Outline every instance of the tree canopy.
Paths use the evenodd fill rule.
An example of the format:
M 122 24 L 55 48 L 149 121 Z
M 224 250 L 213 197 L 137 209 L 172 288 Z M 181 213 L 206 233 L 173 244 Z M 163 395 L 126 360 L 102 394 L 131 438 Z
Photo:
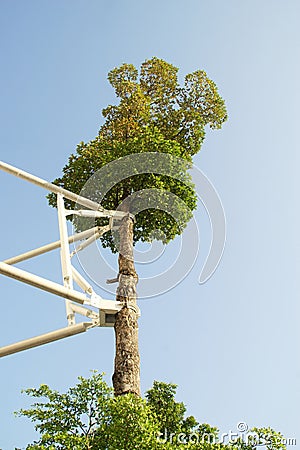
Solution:
M 103 375 L 95 372 L 89 378 L 79 377 L 79 382 L 65 393 L 60 393 L 46 385 L 42 385 L 36 389 L 32 388 L 25 390 L 26 394 L 38 400 L 30 408 L 19 411 L 17 415 L 27 417 L 33 422 L 40 435 L 39 439 L 26 447 L 27 450 L 129 450 L 137 449 L 146 450 L 189 450 L 254 450 L 264 444 L 268 450 L 276 450 L 285 449 L 282 435 L 269 428 L 256 428 L 252 430 L 256 438 L 251 441 L 250 436 L 248 440 L 236 436 L 232 441 L 225 442 L 219 434 L 219 430 L 207 424 L 201 424 L 192 416 L 185 417 L 186 409 L 184 404 L 175 400 L 176 385 L 155 381 L 152 388 L 148 390 L 144 400 L 132 394 L 115 397 L 112 390 L 103 379 Z
M 132 64 L 124 64 L 110 71 L 107 78 L 114 89 L 119 104 L 106 106 L 102 112 L 105 120 L 96 138 L 86 143 L 81 142 L 63 169 L 63 176 L 53 182 L 76 193 L 80 193 L 101 203 L 104 208 L 115 210 L 127 200 L 127 210 L 135 212 L 134 241 L 150 241 L 154 238 L 162 240 L 165 244 L 182 232 L 196 207 L 196 196 L 195 189 L 188 171 L 194 154 L 199 151 L 203 142 L 207 125 L 214 129 L 219 129 L 227 118 L 225 103 L 219 94 L 215 84 L 204 71 L 198 70 L 186 76 L 182 87 L 178 81 L 178 68 L 156 57 L 144 62 L 139 71 Z M 136 153 L 153 154 L 168 154 L 174 158 L 170 161 L 170 175 L 164 166 L 165 162 L 158 157 L 154 165 L 150 163 L 148 168 L 141 170 L 140 165 L 129 160 L 128 165 L 134 165 L 132 173 L 121 180 L 112 184 L 108 192 L 100 188 L 101 182 L 96 173 L 112 162 Z M 117 249 L 112 233 L 107 233 L 101 237 L 102 244 L 116 253 Z M 141 201 L 141 191 L 147 190 L 147 197 L 154 197 L 148 208 Z M 79 231 L 89 222 L 76 219 L 74 224 Z M 109 182 L 114 179 L 116 174 L 112 169 L 106 176 Z M 49 194 L 49 201 L 52 206 L 56 206 L 55 195 Z M 163 191 L 173 194 L 172 201 L 168 201 L 163 195 Z M 87 188 L 87 183 L 94 175 L 94 183 Z M 105 223 L 105 219 L 99 219 L 98 225 Z M 174 205 L 172 211 L 168 210 L 170 203 Z M 71 208 L 75 207 L 71 202 L 66 202 Z M 174 217 L 175 210 L 179 213 Z

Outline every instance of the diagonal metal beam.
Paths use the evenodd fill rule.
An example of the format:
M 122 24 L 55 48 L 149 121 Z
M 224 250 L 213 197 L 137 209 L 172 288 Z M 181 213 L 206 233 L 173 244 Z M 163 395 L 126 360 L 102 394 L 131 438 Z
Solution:
M 15 267 L 14 267 L 3 262 L 0 262 L 0 273 L 9 277 L 41 289 L 51 293 L 67 299 L 72 300 L 79 304 L 90 303 L 90 299 L 84 294 L 67 288 L 59 284 Z
M 78 324 L 69 326 L 64 328 L 60 329 L 38 336 L 31 338 L 6 346 L 0 348 L 0 357 L 3 357 L 32 348 L 45 344 L 81 333 L 94 326 L 92 322 L 83 322 Z
M 58 194 L 62 194 L 66 198 L 90 209 L 103 212 L 103 215 L 107 217 L 114 217 L 112 216 L 124 217 L 125 213 L 120 211 L 116 211 L 106 210 L 99 204 L 87 198 L 83 197 L 54 184 L 40 178 L 27 172 L 6 163 L 0 160 L 0 169 L 10 174 L 39 186 L 51 192 Z
M 4 263 L 11 265 L 18 263 L 53 250 L 59 248 L 61 245 L 61 241 L 59 240 L 54 242 L 53 242 L 27 252 L 5 260 Z M 73 243 L 83 239 L 88 238 L 96 233 L 98 237 L 99 227 L 95 227 L 73 235 L 68 238 L 68 243 Z

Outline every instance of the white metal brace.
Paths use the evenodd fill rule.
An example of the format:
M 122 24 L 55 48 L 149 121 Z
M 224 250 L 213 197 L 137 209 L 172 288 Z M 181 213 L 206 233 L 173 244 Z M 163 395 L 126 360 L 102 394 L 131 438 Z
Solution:
M 121 219 L 126 213 L 119 211 L 105 210 L 101 205 L 89 199 L 85 198 L 12 166 L 0 161 L 0 169 L 46 189 L 57 195 L 57 201 L 58 219 L 60 239 L 54 242 L 8 259 L 0 263 L 0 273 L 58 296 L 65 298 L 68 326 L 61 329 L 0 348 L 0 357 L 5 356 L 83 332 L 96 326 L 113 327 L 115 315 L 124 306 L 121 302 L 106 300 L 95 293 L 92 287 L 78 271 L 72 265 L 71 260 L 74 255 L 85 248 L 111 229 L 113 224 L 113 218 Z M 15 264 L 50 251 L 60 248 L 63 285 L 38 276 L 13 266 Z M 66 217 L 70 215 L 76 215 L 84 217 L 109 217 L 109 224 L 102 227 L 95 227 L 68 237 Z M 64 204 L 64 197 L 90 209 L 88 210 L 66 210 Z M 84 316 L 91 320 L 88 322 L 75 323 L 75 313 Z M 86 239 L 70 253 L 69 244 Z M 73 288 L 74 281 L 83 292 L 78 291 Z M 139 317 L 140 313 L 139 308 L 132 306 Z M 94 307 L 97 311 L 89 308 Z

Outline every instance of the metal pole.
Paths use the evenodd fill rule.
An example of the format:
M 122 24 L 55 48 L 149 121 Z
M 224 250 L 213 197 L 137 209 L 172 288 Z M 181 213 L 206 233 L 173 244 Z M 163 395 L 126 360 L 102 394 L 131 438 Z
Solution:
M 75 215 L 80 217 L 93 218 L 99 218 L 106 217 L 106 215 L 101 211 L 97 211 L 85 210 L 79 209 L 81 210 L 67 210 L 66 212 L 68 216 L 71 215 Z M 116 211 L 114 215 L 114 216 L 118 216 L 119 211 Z M 124 214 L 125 213 L 121 213 L 123 217 Z
M 69 326 L 61 329 L 38 336 L 21 341 L 4 347 L 0 348 L 0 357 L 2 357 L 35 347 L 68 337 L 77 334 L 84 332 L 89 328 L 94 325 L 90 322 L 82 322 L 82 323 L 74 325 Z
M 52 243 L 47 244 L 36 249 L 31 250 L 27 252 L 14 257 L 9 258 L 4 261 L 6 264 L 10 264 L 12 265 L 45 253 L 51 251 L 60 247 L 62 242 L 59 240 Z M 68 243 L 73 243 L 78 241 L 89 237 L 95 234 L 98 236 L 99 227 L 95 227 L 73 235 L 68 238 Z
M 99 311 L 98 313 L 85 307 L 79 305 L 74 303 L 71 303 L 72 311 L 73 309 L 74 313 L 79 314 L 83 316 L 87 317 L 90 319 L 99 320 Z
M 41 289 L 51 293 L 76 302 L 80 304 L 90 304 L 90 299 L 83 294 L 74 290 L 71 290 L 59 284 L 38 276 L 25 271 L 2 262 L 0 262 L 0 273 L 17 280 Z
M 69 247 L 67 226 L 65 213 L 64 200 L 62 194 L 57 194 L 57 202 L 58 216 L 59 230 L 61 245 L 61 252 L 60 250 L 62 273 L 64 286 L 69 289 L 73 289 L 73 278 Z M 75 325 L 75 315 L 70 305 L 70 301 L 66 299 L 65 301 L 67 318 L 69 325 Z
M 70 256 L 71 258 L 77 253 L 85 248 L 96 240 L 105 233 L 111 229 L 111 227 L 110 225 L 106 225 L 108 226 L 99 227 L 97 232 L 88 238 L 82 243 L 73 250 Z
M 88 294 L 91 295 L 93 294 L 93 290 L 91 286 L 81 275 L 75 268 L 76 267 L 71 266 L 72 273 L 73 277 L 73 279 L 82 290 Z
M 30 182 L 43 188 L 56 194 L 60 193 L 66 198 L 88 208 L 98 211 L 102 211 L 107 217 L 118 216 L 123 217 L 126 213 L 119 211 L 114 211 L 106 210 L 99 204 L 91 200 L 73 193 L 73 192 L 67 190 L 52 183 L 46 181 L 29 173 L 17 168 L 2 161 L 0 161 L 0 169 L 15 176 Z

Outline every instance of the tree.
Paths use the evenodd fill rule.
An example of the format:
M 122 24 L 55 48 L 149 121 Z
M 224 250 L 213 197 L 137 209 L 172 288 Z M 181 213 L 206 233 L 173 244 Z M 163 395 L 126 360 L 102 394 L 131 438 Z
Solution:
M 140 74 L 132 64 L 124 64 L 108 73 L 108 79 L 119 99 L 119 105 L 110 105 L 102 111 L 105 120 L 96 138 L 87 143 L 82 142 L 78 145 L 76 153 L 71 155 L 67 164 L 63 169 L 63 176 L 53 181 L 58 185 L 99 202 L 107 209 L 115 210 L 119 209 L 125 213 L 124 218 L 119 222 L 117 232 L 107 232 L 101 239 L 103 246 L 119 253 L 118 262 L 119 266 L 116 299 L 125 305 L 117 315 L 115 323 L 116 351 L 113 384 L 116 395 L 132 393 L 140 396 L 140 385 L 137 314 L 134 307 L 136 303 L 136 286 L 138 279 L 133 258 L 133 245 L 140 241 L 162 240 L 165 244 L 182 233 L 196 207 L 196 193 L 188 171 L 194 154 L 199 151 L 204 139 L 206 124 L 215 129 L 220 128 L 227 117 L 225 105 L 214 82 L 209 79 L 204 71 L 199 70 L 186 76 L 183 86 L 179 85 L 177 77 L 178 68 L 158 58 L 152 58 L 141 65 Z M 115 174 L 110 164 L 125 156 L 142 153 L 146 155 L 148 166 L 146 171 L 141 172 L 138 162 L 131 158 L 129 162 L 133 165 L 131 174 L 123 177 L 118 183 L 110 183 Z M 109 168 L 105 176 L 111 186 L 107 193 L 96 176 L 96 182 L 91 182 L 99 169 L 103 169 L 107 164 Z M 86 221 L 74 218 L 75 227 L 79 230 L 86 226 Z M 169 155 L 168 166 L 171 171 L 166 170 L 165 158 L 152 158 L 156 155 Z M 49 203 L 56 207 L 55 196 L 49 194 Z M 172 202 L 168 201 L 167 192 L 172 193 Z M 75 205 L 69 202 L 69 206 L 73 209 Z M 97 224 L 104 224 L 102 218 Z
M 185 417 L 186 408 L 184 404 L 175 401 L 176 385 L 155 381 L 152 388 L 147 391 L 145 400 L 131 393 L 125 396 L 114 396 L 113 391 L 103 380 L 103 375 L 94 372 L 90 378 L 79 377 L 78 384 L 63 394 L 51 389 L 46 385 L 42 385 L 37 389 L 32 388 L 25 390 L 26 394 L 38 400 L 30 408 L 19 411 L 17 415 L 28 417 L 35 425 L 36 430 L 40 433 L 40 439 L 26 447 L 27 450 L 128 450 L 136 449 L 147 450 L 181 450 L 185 449 L 196 450 L 253 450 L 264 444 L 268 450 L 278 450 L 287 448 L 283 443 L 283 436 L 270 428 L 255 428 L 250 432 L 255 432 L 256 440 L 238 438 L 231 442 L 226 443 L 219 439 L 219 430 L 207 424 L 199 424 L 193 416 Z

